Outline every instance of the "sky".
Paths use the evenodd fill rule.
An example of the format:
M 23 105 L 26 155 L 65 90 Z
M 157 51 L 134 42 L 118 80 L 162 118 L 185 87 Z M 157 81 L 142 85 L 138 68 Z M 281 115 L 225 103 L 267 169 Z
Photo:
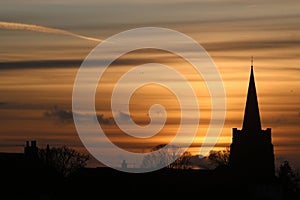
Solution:
M 82 151 L 86 151 L 77 133 L 72 117 L 72 93 L 76 75 L 83 61 L 100 42 L 120 32 L 135 28 L 146 27 L 161 27 L 176 30 L 191 37 L 204 47 L 218 68 L 226 91 L 226 120 L 215 148 L 219 149 L 231 145 L 232 128 L 241 129 L 251 64 L 250 57 L 254 57 L 254 72 L 262 125 L 263 129 L 272 128 L 272 139 L 277 163 L 287 159 L 298 169 L 300 165 L 300 83 L 300 25 L 300 2 L 295 0 L 280 1 L 278 0 L 254 1 L 232 0 L 184 0 L 149 1 L 127 0 L 122 1 L 70 0 L 38 1 L 2 0 L 0 4 L 0 131 L 0 151 L 21 152 L 26 140 L 37 140 L 39 146 L 43 147 L 47 145 L 54 146 L 68 145 Z M 127 71 L 138 65 L 149 63 L 162 63 L 173 67 L 181 72 L 188 79 L 196 93 L 201 113 L 199 129 L 190 150 L 195 154 L 199 151 L 209 124 L 211 103 L 209 94 L 203 77 L 199 76 L 186 61 L 171 53 L 159 50 L 147 49 L 128 53 L 117 59 L 106 71 L 99 83 L 95 97 L 98 121 L 102 122 L 102 128 L 113 142 L 123 148 L 135 152 L 145 151 L 156 145 L 169 142 L 176 132 L 180 118 L 179 104 L 172 92 L 157 85 L 147 85 L 138 89 L 130 100 L 130 114 L 121 111 L 116 115 L 125 120 L 131 117 L 138 124 L 142 126 L 149 123 L 148 111 L 151 105 L 159 103 L 164 105 L 168 114 L 166 124 L 157 137 L 142 139 L 134 139 L 124 135 L 112 121 L 113 114 L 110 109 L 110 97 L 115 82 Z M 167 81 L 180 85 L 178 80 L 166 77 Z

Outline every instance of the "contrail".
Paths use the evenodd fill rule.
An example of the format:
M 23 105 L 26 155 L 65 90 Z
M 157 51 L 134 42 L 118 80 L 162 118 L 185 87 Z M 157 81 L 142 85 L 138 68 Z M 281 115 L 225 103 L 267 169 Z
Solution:
M 36 25 L 19 23 L 7 22 L 0 21 L 0 29 L 13 30 L 26 30 L 30 31 L 39 32 L 49 33 L 58 34 L 67 35 L 75 37 L 92 41 L 101 42 L 102 40 L 96 38 L 84 36 L 60 29 L 52 28 L 41 26 Z

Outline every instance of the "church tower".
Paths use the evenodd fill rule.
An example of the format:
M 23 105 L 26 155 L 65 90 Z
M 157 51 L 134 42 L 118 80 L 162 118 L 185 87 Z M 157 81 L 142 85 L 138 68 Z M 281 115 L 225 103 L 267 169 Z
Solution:
M 272 142 L 271 135 L 271 128 L 267 128 L 266 130 L 262 130 L 261 125 L 259 109 L 256 90 L 253 68 L 253 63 L 251 67 L 250 77 L 247 97 L 244 115 L 243 125 L 241 130 L 236 129 L 238 128 L 233 128 L 232 144 L 230 146 L 230 154 L 229 161 L 230 167 L 235 175 L 241 176 L 256 177 L 275 177 L 274 155 Z

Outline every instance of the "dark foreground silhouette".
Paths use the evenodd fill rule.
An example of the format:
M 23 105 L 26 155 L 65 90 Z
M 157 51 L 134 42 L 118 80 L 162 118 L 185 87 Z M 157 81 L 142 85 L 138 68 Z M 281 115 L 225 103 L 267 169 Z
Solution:
M 36 141 L 27 141 L 24 149 L 24 153 L 0 153 L 0 169 L 1 185 L 0 199 L 26 199 L 30 200 L 41 199 L 59 200 L 66 199 L 114 199 L 118 198 L 129 199 L 154 199 L 169 198 L 178 199 L 193 198 L 196 196 L 200 198 L 245 199 L 269 199 L 271 200 L 300 199 L 299 187 L 293 184 L 298 182 L 293 182 L 290 178 L 293 172 L 287 161 L 281 166 L 279 176 L 271 175 L 268 173 L 241 173 L 228 165 L 220 165 L 215 170 L 192 169 L 187 168 L 183 169 L 165 168 L 151 172 L 145 173 L 128 173 L 107 167 L 91 168 L 84 167 L 85 156 L 77 153 L 66 147 L 41 149 L 37 148 Z
M 127 173 L 109 168 L 82 168 L 68 177 L 64 177 L 50 168 L 30 167 L 20 168 L 16 166 L 15 168 L 1 169 L 1 180 L 2 184 L 1 189 L 2 200 L 6 196 L 10 199 L 94 199 L 115 199 L 119 198 L 128 199 L 149 199 L 174 198 L 176 199 L 197 197 L 202 198 L 206 197 L 228 199 L 234 198 L 243 199 L 297 199 L 296 193 L 292 196 L 284 198 L 284 192 L 282 183 L 274 177 L 274 179 L 253 179 L 250 177 L 236 177 L 228 169 L 210 170 L 176 169 L 163 169 L 147 173 Z

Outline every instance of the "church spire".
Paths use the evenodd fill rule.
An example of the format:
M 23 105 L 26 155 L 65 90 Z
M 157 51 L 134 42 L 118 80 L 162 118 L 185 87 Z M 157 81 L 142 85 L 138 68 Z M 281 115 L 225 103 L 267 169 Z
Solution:
M 249 83 L 248 90 L 247 98 L 246 103 L 244 117 L 243 126 L 242 130 L 244 131 L 251 132 L 259 132 L 261 129 L 261 124 L 259 110 L 257 96 L 255 84 L 253 68 L 253 56 L 251 59 L 251 70 Z

